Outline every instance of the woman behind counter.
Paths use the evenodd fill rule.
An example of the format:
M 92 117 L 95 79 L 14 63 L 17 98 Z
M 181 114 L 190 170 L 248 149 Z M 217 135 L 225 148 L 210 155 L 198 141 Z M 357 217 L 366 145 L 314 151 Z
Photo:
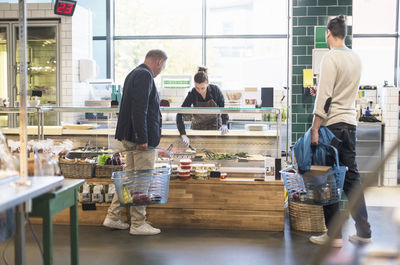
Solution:
M 195 86 L 187 95 L 181 107 L 202 107 L 224 107 L 224 97 L 218 86 L 213 84 L 209 84 L 208 76 L 206 67 L 199 67 L 197 72 L 194 77 Z M 223 135 L 228 132 L 227 124 L 228 118 L 228 114 L 193 114 L 192 117 L 191 129 L 198 130 L 220 130 Z M 190 141 L 186 134 L 184 123 L 182 119 L 182 114 L 177 114 L 176 120 L 178 129 L 184 143 L 188 146 L 190 145 Z

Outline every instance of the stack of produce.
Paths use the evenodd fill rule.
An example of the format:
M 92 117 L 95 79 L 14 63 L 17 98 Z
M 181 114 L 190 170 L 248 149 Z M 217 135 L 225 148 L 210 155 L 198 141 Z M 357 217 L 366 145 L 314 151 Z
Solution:
M 98 165 L 122 165 L 121 154 L 119 153 L 117 153 L 112 156 L 108 154 L 103 154 L 98 156 L 97 161 L 98 159 Z

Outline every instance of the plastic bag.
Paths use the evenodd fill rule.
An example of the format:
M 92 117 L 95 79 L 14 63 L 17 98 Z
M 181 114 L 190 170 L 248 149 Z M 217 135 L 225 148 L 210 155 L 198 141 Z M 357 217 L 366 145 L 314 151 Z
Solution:
M 93 188 L 92 198 L 92 202 L 102 203 L 104 201 L 104 197 L 103 195 L 104 189 L 102 184 L 95 184 Z

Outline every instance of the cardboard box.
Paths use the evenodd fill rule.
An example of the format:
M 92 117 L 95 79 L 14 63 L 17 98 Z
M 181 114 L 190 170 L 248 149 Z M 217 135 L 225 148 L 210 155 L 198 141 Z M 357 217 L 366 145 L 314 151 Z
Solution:
M 326 166 L 312 165 L 310 171 L 305 172 L 303 175 L 304 176 L 317 176 L 326 174 L 332 167 L 330 166 Z

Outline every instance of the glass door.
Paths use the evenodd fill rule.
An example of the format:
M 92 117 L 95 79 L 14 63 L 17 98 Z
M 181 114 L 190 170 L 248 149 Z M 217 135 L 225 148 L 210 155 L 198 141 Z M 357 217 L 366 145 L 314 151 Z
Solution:
M 44 106 L 56 106 L 58 101 L 57 90 L 57 34 L 58 28 L 56 24 L 52 25 L 43 24 L 39 25 L 28 25 L 27 32 L 27 51 L 28 73 L 27 79 L 28 85 L 27 89 L 28 101 L 28 106 L 34 106 L 37 104 Z M 14 42 L 15 51 L 14 64 L 18 66 L 19 60 L 19 32 L 18 25 L 14 25 Z M 45 113 L 45 125 L 57 125 L 57 115 L 54 113 Z M 19 74 L 17 70 L 14 74 L 16 87 L 16 93 L 15 95 L 16 101 L 19 101 Z M 28 117 L 29 125 L 37 125 L 37 114 L 30 114 Z
M 9 89 L 8 84 L 9 79 L 8 72 L 9 74 L 8 67 L 8 59 L 9 55 L 8 48 L 8 25 L 0 25 L 0 107 L 6 106 L 9 100 Z M 0 114 L 0 127 L 4 127 L 8 126 L 8 114 Z

